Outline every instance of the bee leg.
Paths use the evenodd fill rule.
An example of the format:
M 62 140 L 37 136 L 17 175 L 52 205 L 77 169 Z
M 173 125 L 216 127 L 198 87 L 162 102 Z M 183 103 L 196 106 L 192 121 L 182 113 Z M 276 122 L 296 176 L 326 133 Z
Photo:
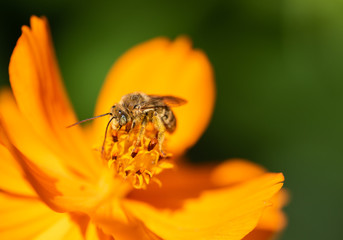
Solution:
M 134 149 L 133 150 L 131 156 L 133 156 L 133 157 L 137 155 L 138 151 L 136 149 L 141 143 L 141 139 L 145 132 L 145 128 L 147 124 L 147 121 L 146 116 L 142 121 L 140 126 L 140 130 L 137 137 Z
M 164 123 L 163 123 L 161 118 L 156 114 L 153 117 L 153 121 L 154 125 L 158 132 L 158 136 L 157 137 L 159 146 L 159 150 L 162 157 L 165 157 L 166 155 L 163 151 L 163 149 L 162 149 L 165 136 L 165 133 L 166 129 Z
M 133 131 L 135 127 L 139 121 L 140 120 L 134 119 L 126 125 L 126 131 L 127 135 L 126 138 L 127 140 L 130 139 L 131 134 Z
M 144 118 L 141 123 L 140 129 L 139 133 L 137 137 L 136 146 L 140 145 L 142 136 L 144 135 L 146 126 L 147 124 L 147 120 L 148 119 Z
M 128 123 L 127 123 L 125 127 L 125 129 L 126 133 L 130 133 L 131 132 L 132 124 Z
M 136 125 L 136 121 L 135 118 L 132 122 L 130 127 L 129 127 L 127 132 L 130 133 L 131 133 L 131 132 L 134 128 Z

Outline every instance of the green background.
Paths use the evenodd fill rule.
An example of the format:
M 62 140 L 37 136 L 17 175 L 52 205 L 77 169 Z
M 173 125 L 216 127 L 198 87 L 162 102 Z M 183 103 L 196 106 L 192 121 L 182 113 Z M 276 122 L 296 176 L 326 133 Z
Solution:
M 97 94 L 110 67 L 117 58 L 132 46 L 157 36 L 167 36 L 173 38 L 183 33 L 191 37 L 195 47 L 203 49 L 209 56 L 215 71 L 217 87 L 217 102 L 211 125 L 198 143 L 188 154 L 193 162 L 220 160 L 235 157 L 246 158 L 267 167 L 270 171 L 283 172 L 286 178 L 285 185 L 291 193 L 291 203 L 285 208 L 290 221 L 281 239 L 343 239 L 343 158 L 343 127 L 343 80 L 343 0 L 311 0 L 258 1 L 254 0 L 210 1 L 100 1 L 89 3 L 82 1 L 26 1 L 12 0 L 0 2 L 0 76 L 1 84 L 8 84 L 7 68 L 10 55 L 20 34 L 20 26 L 29 23 L 29 16 L 33 14 L 47 16 L 50 22 L 57 54 L 63 76 L 76 111 L 81 119 L 92 116 Z

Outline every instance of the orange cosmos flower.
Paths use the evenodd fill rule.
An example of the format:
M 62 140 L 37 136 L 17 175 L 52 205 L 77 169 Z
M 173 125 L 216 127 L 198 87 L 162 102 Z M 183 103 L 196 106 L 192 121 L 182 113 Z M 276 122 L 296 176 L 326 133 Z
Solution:
M 97 119 L 87 130 L 77 126 L 70 128 L 64 127 L 77 121 L 66 95 L 57 66 L 47 23 L 45 18 L 31 17 L 31 28 L 24 26 L 11 58 L 9 70 L 12 93 L 5 88 L 0 95 L 0 154 L 1 158 L 0 191 L 0 239 L 7 239 L 226 239 L 267 239 L 283 228 L 286 220 L 280 210 L 285 200 L 284 192 L 279 192 L 284 179 L 282 174 L 267 173 L 260 167 L 243 160 L 232 160 L 217 166 L 196 167 L 174 162 L 196 142 L 208 124 L 213 109 L 215 93 L 212 70 L 204 53 L 191 49 L 189 39 L 179 38 L 173 42 L 163 38 L 155 39 L 134 48 L 119 59 L 110 72 L 98 100 L 96 114 L 106 113 L 123 95 L 136 91 L 153 94 L 178 96 L 187 99 L 188 104 L 174 110 L 179 124 L 174 134 L 166 135 L 165 148 L 174 156 L 170 159 L 159 159 L 159 150 L 147 150 L 146 146 L 155 130 L 150 127 L 150 133 L 144 134 L 137 156 L 131 157 L 130 141 L 131 133 L 119 132 L 118 142 L 106 138 L 106 149 L 111 159 L 104 159 L 99 150 L 104 137 L 104 132 L 108 119 Z M 161 186 L 153 182 L 161 182 Z

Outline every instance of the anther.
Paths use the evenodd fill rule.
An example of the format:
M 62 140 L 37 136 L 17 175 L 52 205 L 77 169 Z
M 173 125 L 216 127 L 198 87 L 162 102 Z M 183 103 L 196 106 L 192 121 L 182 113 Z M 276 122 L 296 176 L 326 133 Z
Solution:
M 171 155 L 168 155 L 166 154 L 162 151 L 159 156 L 159 157 L 158 161 L 165 159 L 171 159 Z
M 155 147 L 158 142 L 156 138 L 153 138 L 149 143 L 148 147 L 148 151 L 150 151 Z
M 132 151 L 131 156 L 133 158 L 137 155 L 139 150 L 136 148 Z
M 112 134 L 112 138 L 113 142 L 118 142 L 118 132 L 117 131 L 113 131 Z

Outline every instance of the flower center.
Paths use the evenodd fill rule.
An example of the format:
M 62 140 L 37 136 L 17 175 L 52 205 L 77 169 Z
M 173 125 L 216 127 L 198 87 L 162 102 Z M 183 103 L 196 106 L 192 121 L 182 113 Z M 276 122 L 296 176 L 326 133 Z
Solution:
M 139 131 L 139 126 L 136 126 L 133 130 L 128 128 L 129 124 L 117 131 L 109 128 L 107 132 L 102 154 L 102 158 L 107 161 L 109 167 L 114 169 L 116 177 L 120 177 L 131 183 L 134 188 L 141 189 L 145 189 L 152 180 L 160 185 L 160 181 L 155 177 L 165 169 L 173 168 L 173 164 L 170 160 L 172 154 L 167 154 L 163 156 L 159 149 L 157 137 L 158 133 L 156 129 L 149 123 L 146 128 L 143 136 L 140 136 L 140 142 L 137 142 Z

